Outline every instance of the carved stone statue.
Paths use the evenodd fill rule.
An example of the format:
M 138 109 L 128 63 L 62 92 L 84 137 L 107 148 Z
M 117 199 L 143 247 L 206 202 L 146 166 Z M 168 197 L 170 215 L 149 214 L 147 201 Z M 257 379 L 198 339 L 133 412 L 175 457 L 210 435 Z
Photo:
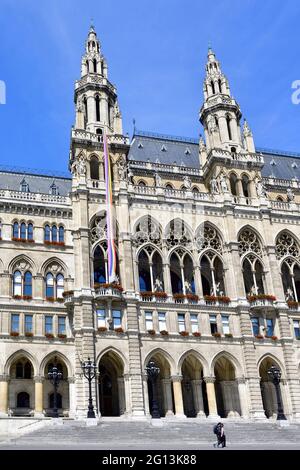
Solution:
M 217 183 L 217 179 L 213 176 L 210 181 L 210 190 L 211 194 L 218 194 L 219 192 L 218 184 Z
M 254 296 L 257 295 L 256 289 L 254 285 L 253 285 L 250 290 L 249 294 L 250 296 Z
M 257 179 L 256 186 L 256 190 L 258 198 L 259 197 L 267 198 L 268 197 L 267 192 L 267 190 L 264 184 L 263 184 L 262 180 Z
M 216 288 L 216 295 L 219 296 L 223 296 L 224 294 L 225 293 L 221 290 L 220 286 L 220 282 L 219 281 L 216 285 L 215 290 Z
M 192 183 L 191 178 L 187 175 L 185 176 L 184 176 L 183 180 L 185 188 L 189 190 L 190 188 L 191 190 Z
M 86 165 L 85 160 L 83 156 L 82 156 L 76 161 L 74 161 L 71 167 L 71 173 L 78 177 L 79 176 L 85 176 L 86 174 Z
M 295 198 L 295 196 L 291 188 L 288 188 L 287 191 L 287 201 L 289 202 L 293 202 Z
M 191 283 L 187 280 L 186 279 L 184 283 L 185 289 L 186 294 L 192 293 L 192 288 Z
M 226 193 L 228 192 L 228 188 L 227 183 L 225 176 L 223 172 L 221 172 L 219 176 L 219 183 L 220 189 L 222 193 Z
M 156 172 L 155 175 L 155 186 L 158 187 L 162 187 L 162 179 L 160 175 Z
M 127 181 L 128 176 L 127 171 L 127 166 L 126 161 L 122 158 L 120 158 L 117 163 L 118 171 L 118 173 L 120 181 Z
M 129 164 L 128 162 L 127 167 L 127 176 L 128 180 L 132 185 L 133 183 L 133 176 L 134 176 Z
M 163 291 L 163 287 L 162 282 L 159 278 L 156 278 L 154 285 L 154 291 L 157 292 L 161 292 Z
M 294 294 L 291 288 L 288 288 L 285 295 L 285 300 L 288 301 L 293 301 L 295 300 L 294 295 Z

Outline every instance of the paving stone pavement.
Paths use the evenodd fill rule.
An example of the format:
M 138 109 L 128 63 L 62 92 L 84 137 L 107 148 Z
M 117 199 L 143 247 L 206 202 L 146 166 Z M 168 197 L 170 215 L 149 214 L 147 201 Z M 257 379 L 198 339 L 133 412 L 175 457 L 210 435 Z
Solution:
M 96 426 L 86 426 L 85 422 L 73 421 L 64 421 L 59 424 L 52 424 L 43 428 L 25 435 L 8 439 L 3 436 L 0 440 L 0 449 L 65 449 L 69 448 L 76 449 L 163 449 L 211 449 L 215 438 L 212 430 L 215 423 L 209 422 L 200 422 L 196 420 L 176 421 L 163 420 L 159 423 L 152 421 L 108 421 L 102 421 Z M 247 448 L 256 449 L 300 449 L 300 424 L 291 424 L 286 427 L 281 427 L 274 423 L 244 422 L 227 422 L 223 420 L 228 444 L 228 448 L 235 449 Z

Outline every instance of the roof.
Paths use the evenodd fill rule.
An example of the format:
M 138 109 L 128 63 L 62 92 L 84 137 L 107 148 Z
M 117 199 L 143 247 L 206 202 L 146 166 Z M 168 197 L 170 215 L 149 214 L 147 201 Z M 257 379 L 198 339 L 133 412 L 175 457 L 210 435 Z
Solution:
M 155 163 L 170 164 L 175 164 L 193 168 L 199 168 L 199 141 L 195 139 L 180 137 L 174 137 L 165 135 L 135 131 L 135 135 L 133 137 L 129 153 L 129 160 L 142 161 L 147 162 L 148 160 Z
M 0 189 L 7 189 L 15 191 L 21 191 L 21 183 L 28 185 L 29 192 L 34 193 L 50 194 L 53 184 L 57 187 L 58 194 L 65 197 L 71 190 L 71 178 L 68 173 L 53 173 L 46 170 L 39 170 L 14 167 L 8 167 L 0 165 Z
M 199 154 L 199 140 L 194 138 L 180 137 L 166 135 L 135 130 L 132 140 L 129 152 L 129 160 L 167 164 L 171 165 L 175 164 L 181 166 L 200 169 Z M 69 172 L 52 172 L 45 170 L 30 169 L 19 167 L 9 167 L 0 165 L 0 189 L 7 189 L 15 191 L 20 191 L 22 182 L 28 185 L 29 192 L 38 193 L 49 194 L 54 183 L 58 190 L 58 194 L 62 196 L 68 195 L 71 190 L 71 176 Z M 289 180 L 296 179 L 300 181 L 300 155 L 299 153 L 261 148 L 257 148 L 256 151 L 263 154 L 265 162 L 262 172 L 262 176 Z
M 183 137 L 178 137 L 135 130 L 134 136 L 133 136 L 129 153 L 129 159 L 137 161 L 171 164 L 183 165 L 187 167 L 196 168 L 200 168 L 199 155 L 199 141 L 195 139 Z M 287 152 L 279 150 L 274 150 L 262 148 L 257 148 L 256 151 L 263 154 L 265 164 L 262 170 L 262 176 L 283 179 L 300 179 L 300 154 L 293 152 Z

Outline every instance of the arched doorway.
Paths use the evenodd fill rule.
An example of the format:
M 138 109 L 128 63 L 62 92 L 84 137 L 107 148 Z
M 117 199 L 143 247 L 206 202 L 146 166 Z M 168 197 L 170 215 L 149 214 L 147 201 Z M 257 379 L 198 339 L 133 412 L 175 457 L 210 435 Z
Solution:
M 30 360 L 24 356 L 18 356 L 12 364 L 10 368 L 9 397 L 9 407 L 14 416 L 29 416 L 33 414 L 35 403 L 34 397 L 35 395 L 34 383 L 33 379 L 34 373 L 33 366 Z
M 201 363 L 194 355 L 190 354 L 184 360 L 181 367 L 182 375 L 182 391 L 184 410 L 184 414 L 188 417 L 202 417 L 209 414 L 208 409 L 205 384 L 202 379 L 203 375 L 203 368 Z
M 169 362 L 167 360 L 162 354 L 158 352 L 149 358 L 146 365 L 151 361 L 154 361 L 155 364 L 160 370 L 159 374 L 155 383 L 157 398 L 158 405 L 160 417 L 168 416 L 172 416 L 175 412 L 173 392 Z M 153 397 L 152 385 L 150 380 L 148 377 L 148 390 L 149 408 L 150 414 L 152 413 Z
M 270 357 L 266 357 L 261 363 L 259 369 L 260 381 L 260 385 L 262 397 L 263 405 L 266 417 L 269 418 L 277 419 L 278 408 L 276 392 L 276 389 L 274 384 L 268 373 L 269 368 L 274 365 L 281 370 L 277 363 Z M 282 401 L 283 402 L 282 386 L 280 385 Z M 284 402 L 283 407 L 284 409 Z
M 102 416 L 122 416 L 126 411 L 125 390 L 124 375 L 124 367 L 123 363 L 118 355 L 111 350 L 103 355 L 99 363 L 99 407 Z
M 52 369 L 55 364 L 57 366 L 58 372 L 62 373 L 62 379 L 59 383 L 57 391 L 57 404 L 58 412 L 60 416 L 67 416 L 69 412 L 69 390 L 68 371 L 66 365 L 63 360 L 59 357 L 53 356 L 47 362 L 44 371 L 45 381 L 44 379 L 43 401 L 43 405 L 45 412 L 47 416 L 52 416 L 53 412 L 54 404 L 54 386 L 48 378 L 48 374 Z
M 216 362 L 214 367 L 214 371 L 216 379 L 215 384 L 216 397 L 218 413 L 221 418 L 241 416 L 241 411 L 238 387 L 236 380 L 235 373 L 235 369 L 231 361 L 227 357 L 221 356 Z

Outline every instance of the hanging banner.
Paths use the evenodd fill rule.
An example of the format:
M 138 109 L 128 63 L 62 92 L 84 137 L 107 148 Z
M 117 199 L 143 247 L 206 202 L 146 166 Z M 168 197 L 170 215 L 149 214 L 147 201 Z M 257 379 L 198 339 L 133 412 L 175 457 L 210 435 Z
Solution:
M 112 186 L 112 180 L 110 159 L 108 150 L 107 137 L 104 133 L 104 162 L 105 174 L 106 196 L 106 212 L 107 234 L 107 242 L 108 250 L 107 248 L 108 260 L 108 282 L 111 283 L 116 282 L 116 255 L 114 227 L 113 216 L 113 209 Z

